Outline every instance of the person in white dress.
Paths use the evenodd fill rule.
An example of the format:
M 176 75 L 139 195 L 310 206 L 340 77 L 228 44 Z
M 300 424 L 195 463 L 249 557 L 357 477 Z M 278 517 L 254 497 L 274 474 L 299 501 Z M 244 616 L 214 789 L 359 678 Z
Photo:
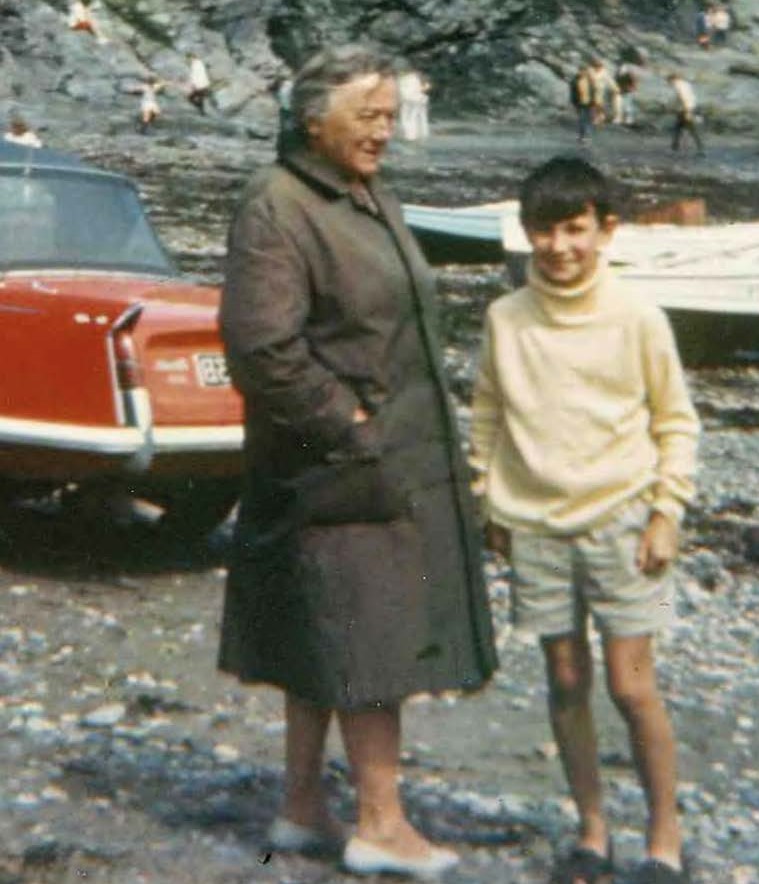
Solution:
M 401 135 L 406 141 L 425 140 L 429 135 L 428 109 L 430 84 L 428 80 L 417 71 L 410 70 L 400 75 L 398 79 L 398 85 L 400 100 L 400 107 L 399 118 Z

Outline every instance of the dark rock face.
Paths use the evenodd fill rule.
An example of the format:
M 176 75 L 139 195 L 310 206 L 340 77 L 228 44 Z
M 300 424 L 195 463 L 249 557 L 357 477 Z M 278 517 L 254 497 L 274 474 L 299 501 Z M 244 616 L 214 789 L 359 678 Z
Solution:
M 161 102 L 181 126 L 181 111 L 191 112 L 185 101 L 185 52 L 195 50 L 207 61 L 213 82 L 213 107 L 219 114 L 264 136 L 273 131 L 276 117 L 271 94 L 272 81 L 324 45 L 369 38 L 428 73 L 432 79 L 434 112 L 451 117 L 484 113 L 497 119 L 515 113 L 548 117 L 567 108 L 567 82 L 580 60 L 598 54 L 613 66 L 622 55 L 642 47 L 658 73 L 681 66 L 694 76 L 704 105 L 737 110 L 735 127 L 750 125 L 755 99 L 755 77 L 743 75 L 759 43 L 759 20 L 752 10 L 752 0 L 732 0 L 737 25 L 727 49 L 699 55 L 693 43 L 696 0 L 416 0 L 199 0 L 99 0 L 93 7 L 107 42 L 67 29 L 67 0 L 28 3 L 0 0 L 0 101 L 30 113 L 37 124 L 66 125 L 77 118 L 76 103 L 87 102 L 93 112 L 87 124 L 100 130 L 116 131 L 135 116 L 135 85 L 150 72 L 168 82 Z M 663 106 L 668 94 L 662 78 L 646 98 L 652 107 Z

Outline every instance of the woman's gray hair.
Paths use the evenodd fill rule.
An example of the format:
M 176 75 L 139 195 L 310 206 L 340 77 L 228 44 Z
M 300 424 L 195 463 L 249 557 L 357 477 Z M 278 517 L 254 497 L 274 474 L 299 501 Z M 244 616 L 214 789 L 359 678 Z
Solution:
M 394 59 L 378 48 L 365 44 L 353 43 L 324 49 L 309 59 L 296 74 L 291 95 L 291 112 L 295 131 L 303 138 L 306 134 L 308 121 L 322 115 L 327 109 L 330 93 L 334 88 L 362 75 L 377 74 L 383 77 L 396 77 L 399 69 Z

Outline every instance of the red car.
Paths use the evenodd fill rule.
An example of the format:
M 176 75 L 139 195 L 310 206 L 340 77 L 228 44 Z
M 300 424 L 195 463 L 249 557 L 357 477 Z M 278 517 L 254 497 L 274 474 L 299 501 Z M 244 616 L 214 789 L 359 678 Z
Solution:
M 230 511 L 238 491 L 243 431 L 241 400 L 230 384 L 217 329 L 218 289 L 184 282 L 162 248 L 145 215 L 136 188 L 126 177 L 106 172 L 65 154 L 0 143 L 0 493 L 5 500 L 17 495 L 38 496 L 59 491 L 127 493 L 164 506 L 166 519 L 204 531 Z

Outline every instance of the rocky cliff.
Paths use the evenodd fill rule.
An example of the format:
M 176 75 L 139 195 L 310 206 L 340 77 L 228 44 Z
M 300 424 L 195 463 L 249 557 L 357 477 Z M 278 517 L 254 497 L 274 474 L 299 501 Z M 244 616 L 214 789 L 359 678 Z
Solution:
M 650 72 L 640 96 L 654 114 L 667 98 L 660 72 L 683 67 L 695 82 L 705 111 L 719 117 L 723 127 L 752 128 L 759 87 L 759 13 L 753 0 L 732 0 L 736 23 L 727 48 L 706 53 L 694 47 L 695 0 L 387 0 L 96 0 L 93 7 L 106 41 L 66 28 L 67 0 L 0 0 L 0 101 L 6 112 L 17 108 L 35 124 L 62 133 L 84 127 L 95 132 L 117 132 L 133 123 L 137 100 L 133 92 L 142 77 L 151 71 L 169 82 L 164 98 L 165 118 L 179 127 L 192 111 L 184 99 L 185 52 L 196 51 L 206 60 L 214 83 L 211 117 L 203 125 L 267 137 L 273 131 L 276 116 L 270 88 L 277 76 L 298 65 L 310 52 L 327 43 L 369 37 L 427 72 L 434 82 L 433 111 L 447 118 L 483 113 L 493 118 L 545 119 L 567 111 L 567 80 L 580 59 L 596 53 L 614 64 L 623 52 L 642 49 L 648 54 Z

